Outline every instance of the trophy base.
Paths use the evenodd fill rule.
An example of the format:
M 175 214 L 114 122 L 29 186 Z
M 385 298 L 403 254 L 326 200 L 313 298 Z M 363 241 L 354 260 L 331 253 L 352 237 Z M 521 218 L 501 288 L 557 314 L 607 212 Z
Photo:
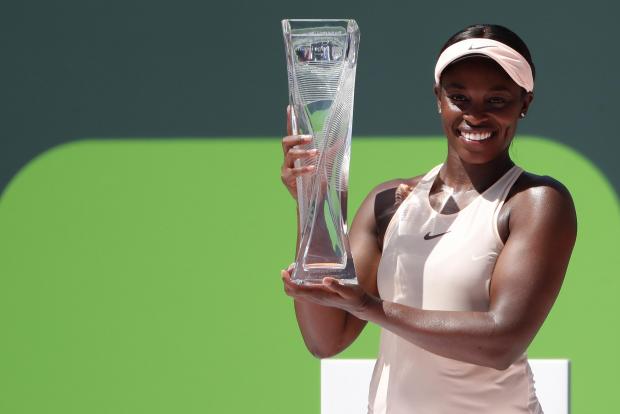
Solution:
M 299 285 L 321 285 L 324 277 L 331 277 L 337 280 L 342 284 L 347 285 L 357 285 L 358 282 L 353 264 L 353 261 L 350 256 L 346 263 L 345 267 L 338 263 L 330 263 L 322 262 L 309 264 L 305 266 L 300 266 L 297 262 L 296 264 L 291 277 L 292 281 Z
M 322 279 L 300 279 L 296 280 L 292 281 L 298 285 L 322 285 L 323 283 Z M 353 286 L 358 285 L 358 281 L 357 278 L 347 279 L 334 278 L 341 284 L 344 285 L 349 285 Z

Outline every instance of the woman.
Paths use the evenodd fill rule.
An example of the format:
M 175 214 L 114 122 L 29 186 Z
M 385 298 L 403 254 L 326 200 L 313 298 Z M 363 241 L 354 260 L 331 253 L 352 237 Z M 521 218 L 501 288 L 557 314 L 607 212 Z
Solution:
M 527 46 L 512 31 L 497 25 L 473 25 L 454 35 L 443 47 L 436 66 L 434 92 L 448 146 L 446 160 L 426 174 L 408 179 L 397 179 L 380 184 L 366 197 L 353 220 L 349 236 L 359 286 L 340 285 L 335 278 L 324 277 L 322 285 L 297 285 L 290 280 L 290 269 L 281 271 L 286 293 L 294 298 L 296 314 L 305 343 L 314 356 L 325 358 L 339 353 L 354 341 L 368 321 L 381 325 L 381 345 L 370 388 L 369 413 L 502 413 L 541 413 L 525 351 L 545 319 L 560 290 L 576 236 L 576 216 L 571 196 L 565 187 L 554 179 L 525 172 L 511 161 L 508 150 L 520 119 L 525 117 L 533 98 L 534 68 Z M 294 169 L 294 159 L 315 155 L 294 147 L 308 138 L 289 135 L 282 140 L 285 157 L 281 178 L 294 196 L 296 175 L 312 173 L 310 168 Z

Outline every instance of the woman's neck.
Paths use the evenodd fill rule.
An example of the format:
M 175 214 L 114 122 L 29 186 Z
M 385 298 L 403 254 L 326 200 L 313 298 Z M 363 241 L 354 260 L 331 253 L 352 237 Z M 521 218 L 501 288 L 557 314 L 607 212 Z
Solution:
M 483 192 L 505 174 L 514 164 L 507 152 L 504 154 L 485 164 L 470 164 L 466 163 L 455 154 L 449 152 L 447 159 L 439 172 L 439 178 L 441 182 L 441 186 L 449 187 L 455 193 L 460 193 L 475 190 L 479 193 Z

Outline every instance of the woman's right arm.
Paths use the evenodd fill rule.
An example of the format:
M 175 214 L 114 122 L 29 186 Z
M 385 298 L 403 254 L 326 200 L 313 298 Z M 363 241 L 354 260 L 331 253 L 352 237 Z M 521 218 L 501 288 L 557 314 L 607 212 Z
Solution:
M 299 299 L 295 299 L 294 304 L 297 320 L 306 346 L 313 355 L 319 358 L 326 358 L 338 354 L 349 346 L 360 334 L 367 322 L 356 317 L 342 309 L 324 306 Z M 377 270 L 381 253 L 377 243 L 374 213 L 374 201 L 375 191 L 372 191 L 366 198 L 358 210 L 353 220 L 349 234 L 350 246 L 359 285 L 365 291 L 373 295 L 378 296 L 376 280 Z M 298 288 L 303 291 L 303 286 Z M 287 273 L 286 277 L 291 277 Z
M 355 317 L 342 309 L 324 306 L 296 299 L 294 304 L 297 320 L 306 346 L 313 355 L 319 358 L 326 358 L 337 354 L 348 347 L 357 337 L 367 323 Z M 366 198 L 358 210 L 353 220 L 349 234 L 350 247 L 359 284 L 367 292 L 377 296 L 376 274 L 381 253 L 377 243 L 374 207 L 375 189 Z M 289 135 L 283 138 L 282 143 L 284 154 L 284 161 L 281 171 L 281 179 L 295 200 L 297 195 L 296 182 L 296 176 L 313 173 L 313 169 L 307 167 L 295 168 L 294 161 L 299 158 L 315 156 L 313 154 L 301 149 L 293 148 L 297 145 L 309 142 L 311 137 L 305 138 L 299 135 L 291 135 L 290 125 L 288 128 Z M 299 244 L 299 209 L 298 211 L 297 239 Z M 282 276 L 289 277 L 290 267 Z

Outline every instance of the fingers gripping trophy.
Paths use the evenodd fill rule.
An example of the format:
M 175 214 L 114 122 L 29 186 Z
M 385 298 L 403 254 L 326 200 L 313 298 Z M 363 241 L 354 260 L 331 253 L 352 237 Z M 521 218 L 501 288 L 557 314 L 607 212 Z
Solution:
M 282 25 L 286 51 L 289 94 L 289 121 L 292 135 L 307 135 L 313 138 L 297 146 L 303 150 L 313 150 L 317 156 L 295 159 L 295 168 L 314 165 L 314 173 L 297 176 L 296 183 L 300 231 L 297 254 L 292 277 L 296 283 L 321 283 L 323 277 L 330 276 L 338 279 L 341 283 L 358 284 L 347 236 L 347 202 L 355 77 L 359 40 L 359 30 L 355 20 L 283 20 Z

